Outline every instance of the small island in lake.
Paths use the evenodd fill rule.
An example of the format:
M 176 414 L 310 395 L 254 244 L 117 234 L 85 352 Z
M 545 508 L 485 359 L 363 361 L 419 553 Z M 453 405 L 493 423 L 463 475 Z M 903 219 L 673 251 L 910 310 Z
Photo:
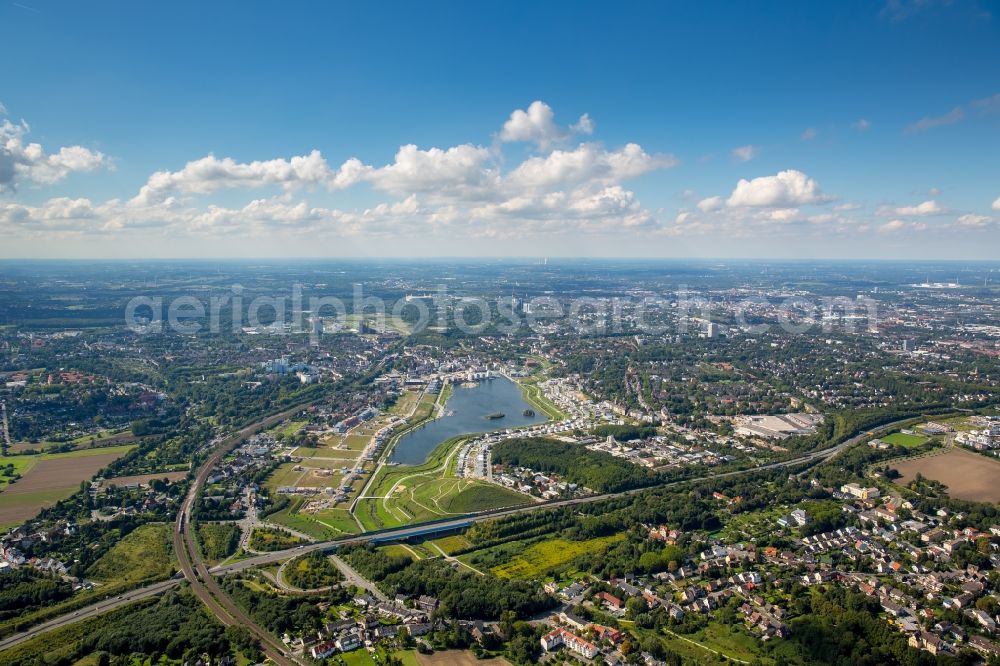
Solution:
M 533 417 L 535 416 L 535 412 L 531 409 L 525 409 L 522 414 L 525 417 Z
M 496 412 L 486 416 L 487 419 L 491 420 L 495 420 L 500 419 L 505 417 L 505 414 L 502 412 Z

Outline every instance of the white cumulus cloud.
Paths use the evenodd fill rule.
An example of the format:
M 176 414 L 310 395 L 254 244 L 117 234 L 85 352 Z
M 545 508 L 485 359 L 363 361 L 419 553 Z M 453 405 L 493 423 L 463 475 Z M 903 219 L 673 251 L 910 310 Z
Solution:
M 289 189 L 299 186 L 314 186 L 323 185 L 335 190 L 347 187 L 361 180 L 371 170 L 356 160 L 349 160 L 338 170 L 332 170 L 326 160 L 317 149 L 306 155 L 248 162 L 238 162 L 228 157 L 221 159 L 211 155 L 189 162 L 179 171 L 161 171 L 153 173 L 141 189 L 138 198 L 140 202 L 150 202 L 163 200 L 174 193 L 205 194 L 227 189 L 279 186 Z
M 697 204 L 698 209 L 703 212 L 710 212 L 722 208 L 725 202 L 721 196 L 713 196 L 700 200 Z
M 751 180 L 741 179 L 726 202 L 729 207 L 772 207 L 787 208 L 809 204 L 821 203 L 829 199 L 822 192 L 817 182 L 799 170 L 784 170 L 773 176 L 758 177 Z
M 530 104 L 527 110 L 515 109 L 502 127 L 499 137 L 502 142 L 529 142 L 534 143 L 543 150 L 548 149 L 554 145 L 569 138 L 573 134 L 592 134 L 595 125 L 588 114 L 583 114 L 578 121 L 565 130 L 556 124 L 554 113 L 550 106 L 538 99 Z
M 626 181 L 678 163 L 672 155 L 651 153 L 635 142 L 611 150 L 598 141 L 586 141 L 574 147 L 554 147 L 507 166 L 499 144 L 489 147 L 468 143 L 445 147 L 422 148 L 412 144 L 402 145 L 386 165 L 369 164 L 353 157 L 334 168 L 318 150 L 297 156 L 245 161 L 209 155 L 188 162 L 178 169 L 153 172 L 135 197 L 102 202 L 55 198 L 33 205 L 11 203 L 0 206 L 0 232 L 34 233 L 45 228 L 64 234 L 124 234 L 156 228 L 163 234 L 204 236 L 240 233 L 309 233 L 341 236 L 420 235 L 504 237 L 566 232 L 609 233 L 622 229 L 656 229 L 658 222 L 625 185 Z M 586 114 L 569 129 L 556 126 L 550 107 L 539 101 L 524 111 L 514 111 L 504 130 L 504 139 L 532 141 L 539 147 L 594 131 L 594 123 Z M 310 193 L 319 189 L 335 193 L 365 183 L 383 200 L 361 211 L 309 203 Z M 222 205 L 214 195 L 222 192 L 262 190 L 247 203 Z M 75 168 L 83 168 L 83 156 L 68 151 L 62 157 Z
M 958 217 L 956 221 L 958 226 L 968 228 L 983 228 L 990 225 L 993 221 L 991 217 L 982 215 L 972 214 L 965 214 Z
M 926 231 L 928 227 L 925 223 L 917 222 L 908 222 L 898 219 L 894 219 L 884 224 L 877 228 L 878 233 L 885 234 L 893 234 L 905 231 L 914 232 Z
M 898 207 L 894 209 L 894 213 L 899 216 L 924 216 L 940 214 L 944 211 L 937 202 L 933 200 L 928 200 L 914 206 L 908 206 Z
M 44 185 L 56 183 L 74 172 L 90 172 L 102 167 L 110 168 L 112 164 L 109 158 L 101 152 L 78 146 L 61 147 L 57 152 L 49 153 L 38 143 L 25 143 L 25 137 L 30 131 L 29 125 L 24 121 L 13 123 L 5 117 L 0 124 L 0 190 L 9 189 L 22 182 Z

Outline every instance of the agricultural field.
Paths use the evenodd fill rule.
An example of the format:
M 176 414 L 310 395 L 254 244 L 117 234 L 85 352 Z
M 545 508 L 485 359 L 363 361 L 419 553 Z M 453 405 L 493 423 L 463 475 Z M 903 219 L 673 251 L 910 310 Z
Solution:
M 176 570 L 176 562 L 172 545 L 172 525 L 160 523 L 140 526 L 116 544 L 87 570 L 88 577 L 104 583 L 122 583 L 133 585 L 145 582 L 169 578 Z
M 139 438 L 128 429 L 123 430 L 102 430 L 95 433 L 83 435 L 63 441 L 47 440 L 35 442 L 26 441 L 14 442 L 9 450 L 9 454 L 17 454 L 29 450 L 42 452 L 60 447 L 71 446 L 75 449 L 94 448 L 109 446 L 115 444 L 125 444 L 133 442 Z
M 97 472 L 132 449 L 133 445 L 95 449 L 84 449 L 63 453 L 22 456 L 5 456 L 0 459 L 0 465 L 11 464 L 16 469 L 23 469 L 22 478 L 13 483 L 4 484 L 0 493 L 0 528 L 17 525 L 33 517 L 41 510 L 71 495 L 78 489 L 81 482 L 91 479 Z
M 949 496 L 963 500 L 995 503 L 1000 502 L 1000 461 L 958 448 L 953 448 L 944 453 L 890 463 L 902 476 L 896 482 L 904 486 L 914 479 L 919 472 L 923 477 L 945 484 Z
M 919 446 L 927 442 L 928 438 L 924 436 L 915 434 L 909 434 L 897 432 L 880 438 L 884 441 L 890 444 L 911 448 Z

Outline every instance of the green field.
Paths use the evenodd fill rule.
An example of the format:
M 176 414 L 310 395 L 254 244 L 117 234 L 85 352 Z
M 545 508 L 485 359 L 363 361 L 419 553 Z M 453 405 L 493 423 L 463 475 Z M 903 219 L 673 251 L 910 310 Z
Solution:
M 136 444 L 128 444 L 124 445 L 79 449 L 71 451 L 58 453 L 46 453 L 34 455 L 26 455 L 6 456 L 0 457 L 0 464 L 15 461 L 19 459 L 44 460 L 86 457 L 98 455 L 123 454 L 135 448 Z
M 320 552 L 313 552 L 294 559 L 283 567 L 283 576 L 286 583 L 301 590 L 310 590 L 330 587 L 342 580 L 343 576 L 328 556 Z
M 147 524 L 136 529 L 115 545 L 87 570 L 87 576 L 96 580 L 107 583 L 115 582 L 133 585 L 144 582 L 169 578 L 176 570 L 176 562 L 172 546 L 172 524 Z
M 13 632 L 17 626 L 30 626 L 70 612 L 88 605 L 99 599 L 106 598 L 153 581 L 165 579 L 172 575 L 176 567 L 171 541 L 172 524 L 148 524 L 138 528 L 124 538 L 92 565 L 84 575 L 88 578 L 92 578 L 102 584 L 90 590 L 84 590 L 61 602 L 48 605 L 17 617 L 11 618 L 0 624 L 0 636 L 6 636 Z
M 283 509 L 268 516 L 266 521 L 278 524 L 308 535 L 318 540 L 326 540 L 349 534 L 359 533 L 360 529 L 347 509 L 326 509 L 319 511 L 314 514 L 301 512 L 301 508 L 305 501 L 304 497 L 290 497 L 290 504 Z
M 905 434 L 900 432 L 896 432 L 881 438 L 884 441 L 890 444 L 910 448 L 919 446 L 927 442 L 928 438 L 924 436 L 913 434 Z
M 117 430 L 109 430 L 105 429 L 95 433 L 80 436 L 64 441 L 44 440 L 36 442 L 22 441 L 13 443 L 12 447 L 15 452 L 24 449 L 32 449 L 38 451 L 43 451 L 50 448 L 63 446 L 69 444 L 75 447 L 99 447 L 108 442 L 125 438 L 132 438 L 131 429 Z
M 280 487 L 294 485 L 303 474 L 301 471 L 294 471 L 293 469 L 296 465 L 292 463 L 286 463 L 277 467 L 274 472 L 269 475 L 263 485 L 273 492 L 275 490 Z
M 517 382 L 522 391 L 524 399 L 536 409 L 551 419 L 557 421 L 565 419 L 566 415 L 553 403 L 546 397 L 541 389 L 538 385 L 536 379 L 523 379 Z
M 251 534 L 248 545 L 249 548 L 259 552 L 268 552 L 287 549 L 307 542 L 283 530 L 263 527 L 256 527 Z
M 360 648 L 346 653 L 342 653 L 338 655 L 347 666 L 375 666 L 376 662 L 366 648 Z
M 463 555 L 458 559 L 475 566 L 487 558 L 505 560 L 504 563 L 491 565 L 491 571 L 498 576 L 504 578 L 533 579 L 556 575 L 565 571 L 572 560 L 583 555 L 598 556 L 610 545 L 624 538 L 623 534 L 580 541 L 572 541 L 564 539 L 551 539 L 537 542 L 525 547 L 523 543 L 503 544 L 502 546 Z
M 394 331 L 404 335 L 409 335 L 411 331 L 410 325 L 400 317 L 387 313 L 381 323 L 380 318 L 372 314 L 365 314 L 347 314 L 344 320 L 344 324 L 348 327 L 354 330 L 359 330 L 360 324 L 363 320 L 370 328 L 377 330 L 382 330 L 387 332 Z
M 425 555 L 418 550 L 411 544 L 406 545 L 398 544 L 392 544 L 380 547 L 379 551 L 391 556 L 400 556 L 409 558 L 410 560 L 419 559 L 424 559 Z
M 203 557 L 211 563 L 216 563 L 225 559 L 234 553 L 239 544 L 240 536 L 240 529 L 233 523 L 208 523 L 198 522 L 196 529 L 199 543 Z
M 11 476 L 5 477 L 0 473 L 0 507 L 0 529 L 16 526 L 35 515 L 43 508 L 68 497 L 79 490 L 80 483 L 89 479 L 103 466 L 133 449 L 135 444 L 77 450 L 61 453 L 7 456 L 0 457 L 0 470 L 9 469 Z M 22 478 L 14 480 L 14 474 L 20 474 Z M 96 460 L 99 455 L 102 459 Z M 75 460 L 81 461 L 78 465 Z
M 973 424 L 969 416 L 958 416 L 953 418 L 942 419 L 936 422 L 949 426 L 957 431 L 968 431 L 978 429 Z
M 396 400 L 392 406 L 388 410 L 390 414 L 401 416 L 406 416 L 413 408 L 420 394 L 418 391 L 404 391 Z
M 455 477 L 452 454 L 468 436 L 460 436 L 448 440 L 437 447 L 423 464 L 388 466 L 382 468 L 366 494 L 376 499 L 364 499 L 358 503 L 356 514 L 367 530 L 410 524 L 490 509 L 523 504 L 531 501 L 530 497 L 486 482 Z
M 468 513 L 497 508 L 532 503 L 531 497 L 515 491 L 493 484 L 485 482 L 478 482 L 445 499 L 443 505 L 447 511 L 454 513 Z
M 433 540 L 431 542 L 443 551 L 450 555 L 458 551 L 462 551 L 471 548 L 472 544 L 464 535 L 454 535 Z
M 304 426 L 308 424 L 308 421 L 302 420 L 293 420 L 284 423 L 274 429 L 274 435 L 281 435 L 288 437 L 297 434 Z
M 5 456 L 0 459 L 0 490 L 16 475 L 22 476 L 28 472 L 42 456 Z

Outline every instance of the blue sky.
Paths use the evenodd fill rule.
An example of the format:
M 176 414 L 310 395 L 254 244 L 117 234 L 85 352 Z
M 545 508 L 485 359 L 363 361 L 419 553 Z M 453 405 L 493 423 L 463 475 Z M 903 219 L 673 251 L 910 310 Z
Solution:
M 985 2 L 898 0 L 890 2 L 646 3 L 272 3 L 60 3 L 0 0 L 6 59 L 0 79 L 0 235 L 0 256 L 404 256 L 487 255 L 993 258 L 1000 236 L 1000 36 L 996 6 Z

